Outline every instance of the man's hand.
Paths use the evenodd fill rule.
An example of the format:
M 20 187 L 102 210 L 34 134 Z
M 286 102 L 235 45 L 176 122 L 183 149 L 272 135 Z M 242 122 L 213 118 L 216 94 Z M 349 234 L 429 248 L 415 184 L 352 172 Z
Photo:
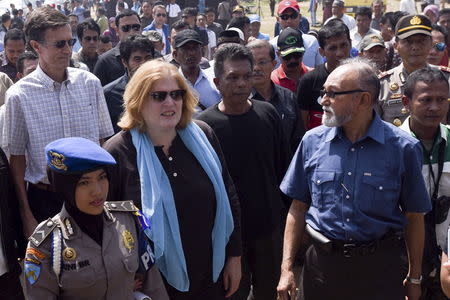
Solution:
M 31 236 L 38 225 L 38 224 L 36 220 L 32 214 L 30 214 L 26 217 L 22 217 L 23 229 L 23 233 L 26 239 L 27 239 Z
M 224 287 L 227 292 L 225 296 L 227 298 L 231 296 L 236 292 L 239 287 L 240 282 L 242 273 L 241 266 L 241 257 L 229 257 L 226 262 L 223 273 L 223 279 Z
M 406 289 L 406 295 L 405 299 L 408 300 L 419 300 L 419 299 L 421 295 L 421 285 L 417 284 L 413 284 L 405 279 L 403 283 Z
M 282 270 L 279 283 L 277 287 L 278 297 L 279 300 L 285 300 L 296 299 L 296 295 L 297 291 L 296 286 L 294 272 L 291 270 L 286 271 Z

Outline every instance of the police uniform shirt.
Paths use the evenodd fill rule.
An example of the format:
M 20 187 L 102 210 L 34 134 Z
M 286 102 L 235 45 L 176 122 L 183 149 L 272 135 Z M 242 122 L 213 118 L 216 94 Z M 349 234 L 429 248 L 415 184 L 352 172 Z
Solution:
M 300 144 L 281 185 L 281 190 L 289 197 L 310 204 L 306 217 L 306 222 L 329 238 L 347 241 L 367 241 L 379 238 L 392 229 L 402 229 L 406 224 L 405 212 L 429 212 L 431 205 L 421 172 L 422 164 L 422 152 L 419 142 L 404 131 L 382 121 L 376 113 L 365 135 L 355 143 L 351 143 L 344 134 L 342 128 L 321 126 L 308 131 Z
M 409 75 L 404 67 L 403 63 L 398 66 L 379 75 L 381 87 L 379 97 L 379 102 L 376 109 L 382 119 L 387 122 L 394 124 L 396 126 L 400 126 L 408 115 L 407 111 L 403 109 L 402 98 L 405 83 Z M 450 69 L 446 67 L 427 65 L 434 68 L 439 68 L 449 80 L 450 75 Z
M 26 252 L 25 263 L 26 290 L 28 300 L 57 299 L 72 300 L 91 300 L 95 299 L 122 300 L 134 299 L 133 292 L 135 274 L 139 267 L 138 252 L 138 243 L 135 216 L 130 212 L 105 212 L 102 246 L 98 244 L 80 229 L 64 208 L 53 220 L 59 219 L 62 224 L 62 241 L 60 245 L 54 242 L 53 236 L 59 230 L 55 228 L 38 247 L 32 242 L 34 237 L 40 238 L 43 234 L 37 234 L 48 226 L 52 227 L 53 221 L 45 221 L 40 224 L 30 239 Z M 143 294 L 151 294 L 155 292 L 150 289 L 158 289 L 158 281 L 149 282 L 149 273 L 148 273 L 143 285 Z M 59 280 L 61 286 L 58 286 L 58 279 L 54 270 L 55 262 L 54 258 L 58 253 L 61 260 Z M 164 289 L 165 296 L 153 299 L 168 299 Z M 163 286 L 159 276 L 160 286 Z

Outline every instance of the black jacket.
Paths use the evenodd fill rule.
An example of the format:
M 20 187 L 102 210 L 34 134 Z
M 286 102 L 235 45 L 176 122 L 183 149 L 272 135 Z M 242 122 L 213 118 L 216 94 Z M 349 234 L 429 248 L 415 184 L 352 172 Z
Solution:
M 3 251 L 6 257 L 10 273 L 11 272 L 16 271 L 19 266 L 17 262 L 17 258 L 24 257 L 24 251 L 26 242 L 23 236 L 21 218 L 19 212 L 18 201 L 14 190 L 13 183 L 8 161 L 2 149 L 0 147 L 0 231 Z

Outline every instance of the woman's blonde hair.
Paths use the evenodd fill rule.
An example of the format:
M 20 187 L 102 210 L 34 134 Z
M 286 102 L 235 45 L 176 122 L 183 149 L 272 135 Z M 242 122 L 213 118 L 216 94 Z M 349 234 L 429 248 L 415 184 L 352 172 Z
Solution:
M 150 94 L 154 85 L 158 80 L 166 78 L 171 78 L 175 80 L 181 89 L 185 90 L 186 92 L 183 98 L 181 119 L 175 128 L 180 129 L 185 128 L 192 119 L 192 115 L 198 102 L 198 100 L 184 78 L 173 64 L 159 60 L 153 60 L 143 64 L 134 74 L 127 85 L 124 94 L 124 113 L 121 119 L 118 123 L 118 126 L 127 131 L 137 127 L 141 132 L 145 131 L 146 124 L 142 115 L 142 108 L 145 102 L 150 100 Z

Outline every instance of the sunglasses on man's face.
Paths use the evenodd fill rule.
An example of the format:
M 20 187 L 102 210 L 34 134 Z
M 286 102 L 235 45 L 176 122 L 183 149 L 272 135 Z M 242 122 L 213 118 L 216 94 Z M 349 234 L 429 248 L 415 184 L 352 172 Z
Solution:
M 98 41 L 98 37 L 96 36 L 91 36 L 93 37 L 89 36 L 86 36 L 82 38 L 88 42 L 92 41 L 91 40 L 95 42 Z
M 165 91 L 159 91 L 151 92 L 150 94 L 153 99 L 158 102 L 164 102 L 167 97 L 168 94 L 173 100 L 178 101 L 182 100 L 186 92 L 185 90 L 179 89 L 181 90 Z
M 435 43 L 434 46 L 435 49 L 440 52 L 444 51 L 446 47 L 446 44 L 442 42 L 438 42 L 440 43 Z
M 156 14 L 156 17 L 166 17 L 167 15 L 163 13 L 160 13 Z
M 67 42 L 69 47 L 71 47 L 76 43 L 76 39 L 71 39 L 67 40 L 62 40 L 54 42 L 49 42 L 43 41 L 42 43 L 53 46 L 53 47 L 58 48 L 60 49 L 65 47 Z
M 124 32 L 128 32 L 132 29 L 134 31 L 139 31 L 141 29 L 141 25 L 139 24 L 133 24 L 129 25 L 125 25 L 121 26 L 121 30 Z
M 290 18 L 292 19 L 296 19 L 298 17 L 298 13 L 296 12 L 295 12 L 291 14 L 284 14 L 279 16 L 282 20 L 286 21 Z
M 282 59 L 288 61 L 292 59 L 301 59 L 303 56 L 303 54 L 299 52 L 294 52 L 296 53 L 292 53 L 286 56 L 282 57 Z

